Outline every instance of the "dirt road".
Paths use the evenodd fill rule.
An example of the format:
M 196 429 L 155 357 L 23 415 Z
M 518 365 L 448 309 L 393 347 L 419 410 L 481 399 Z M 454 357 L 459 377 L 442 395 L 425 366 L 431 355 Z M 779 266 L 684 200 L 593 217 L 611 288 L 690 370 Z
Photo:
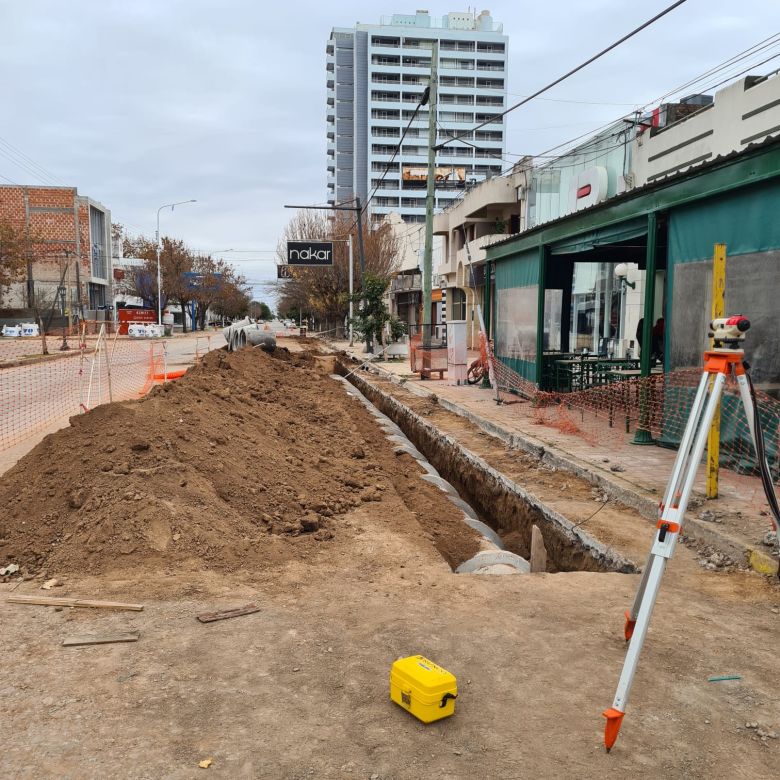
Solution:
M 345 397 L 344 408 L 353 424 L 333 446 L 362 447 L 386 486 L 379 500 L 359 501 L 326 521 L 335 534 L 311 555 L 306 539 L 270 533 L 254 541 L 250 566 L 213 569 L 206 555 L 121 565 L 90 578 L 80 574 L 76 560 L 66 572 L 47 568 L 44 576 L 61 576 L 65 583 L 55 594 L 144 601 L 143 613 L 110 613 L 0 604 L 4 629 L 0 637 L 4 671 L 0 691 L 5 729 L 4 766 L 20 778 L 191 778 L 209 772 L 219 777 L 298 778 L 756 778 L 776 777 L 780 740 L 770 737 L 780 730 L 780 686 L 776 677 L 780 589 L 756 574 L 703 572 L 690 549 L 680 546 L 663 586 L 620 739 L 610 756 L 602 751 L 603 710 L 610 705 L 625 650 L 622 612 L 628 607 L 639 576 L 577 572 L 506 577 L 453 575 L 434 526 L 415 502 L 416 472 L 395 456 L 359 403 Z M 427 655 L 457 675 L 460 693 L 455 717 L 424 727 L 388 700 L 388 672 L 395 657 L 419 653 Z M 142 636 L 136 644 L 61 648 L 66 635 L 137 628 Z M 252 602 L 261 606 L 260 613 L 207 625 L 196 622 L 195 613 Z M 261 420 L 246 418 L 227 435 L 262 437 Z M 40 593 L 40 579 L 0 585 L 0 592 Z M 299 410 L 296 447 L 307 437 L 306 414 Z M 632 546 L 646 550 L 650 529 L 646 523 L 630 535 L 648 535 Z M 320 391 L 329 404 L 338 403 L 325 378 Z M 739 681 L 708 682 L 708 676 L 738 674 Z M 151 398 L 165 417 L 165 397 Z M 223 509 L 226 517 L 243 511 L 236 505 Z M 206 757 L 214 760 L 208 771 L 197 767 Z M 144 489 L 154 494 L 152 476 Z

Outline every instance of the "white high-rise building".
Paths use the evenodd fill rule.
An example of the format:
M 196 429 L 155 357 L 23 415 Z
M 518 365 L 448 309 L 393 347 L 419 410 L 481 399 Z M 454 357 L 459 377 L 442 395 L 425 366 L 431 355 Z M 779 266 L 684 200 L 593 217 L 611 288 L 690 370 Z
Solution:
M 439 40 L 438 85 L 438 143 L 464 133 L 480 122 L 489 121 L 506 107 L 508 39 L 487 11 L 449 13 L 440 19 L 431 18 L 426 10 L 410 15 L 395 14 L 381 19 L 379 24 L 358 24 L 353 28 L 334 28 L 327 44 L 327 139 L 328 201 L 332 204 L 359 196 L 363 204 L 381 178 L 423 93 L 430 76 L 432 43 Z M 436 209 L 445 208 L 473 183 L 501 172 L 505 166 L 505 122 L 501 118 L 437 151 Z M 375 220 L 390 212 L 400 213 L 406 222 L 424 222 L 427 168 L 428 107 L 419 112 L 369 207 Z

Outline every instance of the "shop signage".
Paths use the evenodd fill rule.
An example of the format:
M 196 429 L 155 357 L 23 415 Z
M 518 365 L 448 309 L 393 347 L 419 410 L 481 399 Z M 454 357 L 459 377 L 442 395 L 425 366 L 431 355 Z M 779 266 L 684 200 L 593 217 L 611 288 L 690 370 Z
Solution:
M 333 242 L 321 241 L 288 241 L 287 246 L 287 261 L 289 265 L 306 266 L 333 266 Z

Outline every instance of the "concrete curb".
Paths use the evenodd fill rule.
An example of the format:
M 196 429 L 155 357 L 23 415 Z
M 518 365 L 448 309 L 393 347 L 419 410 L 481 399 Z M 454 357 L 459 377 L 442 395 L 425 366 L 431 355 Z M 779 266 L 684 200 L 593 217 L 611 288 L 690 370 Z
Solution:
M 466 448 L 453 437 L 439 430 L 433 425 L 419 416 L 397 399 L 381 390 L 357 372 L 352 377 L 359 390 L 367 396 L 377 395 L 390 407 L 400 411 L 427 432 L 427 434 L 444 442 L 505 490 L 516 495 L 538 513 L 564 537 L 581 546 L 588 554 L 611 570 L 626 573 L 637 572 L 636 564 L 594 538 L 518 484 L 491 466 L 477 455 Z
M 80 350 L 76 348 L 72 348 L 71 350 L 52 353 L 48 355 L 41 355 L 25 359 L 21 358 L 0 362 L 0 370 L 10 368 L 34 365 L 46 362 L 50 362 L 75 356 L 80 354 Z
M 438 402 L 441 407 L 469 421 L 489 435 L 500 440 L 512 449 L 519 449 L 541 459 L 545 463 L 578 476 L 596 486 L 610 497 L 636 510 L 641 516 L 655 524 L 658 517 L 658 504 L 661 497 L 649 495 L 627 480 L 595 472 L 592 465 L 554 449 L 530 436 L 510 431 L 446 399 L 436 396 Z M 759 573 L 765 575 L 775 575 L 778 571 L 778 561 L 769 554 L 689 514 L 685 521 L 685 535 L 714 548 L 738 562 L 743 562 Z M 380 366 L 370 365 L 367 370 L 374 371 L 419 397 L 435 396 L 436 392 L 399 379 L 394 373 L 383 370 Z

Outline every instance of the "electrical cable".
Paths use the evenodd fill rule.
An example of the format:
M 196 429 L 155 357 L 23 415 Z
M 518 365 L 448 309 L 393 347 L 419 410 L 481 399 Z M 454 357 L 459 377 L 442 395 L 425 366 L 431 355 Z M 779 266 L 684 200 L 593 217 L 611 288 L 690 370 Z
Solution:
M 427 104 L 430 92 L 430 87 L 426 87 L 405 128 L 390 158 L 386 164 L 383 172 L 367 199 L 361 208 L 360 215 L 361 219 L 366 212 L 374 196 L 390 170 L 390 167 L 401 150 L 401 146 L 411 126 L 421 107 Z M 359 220 L 357 217 L 347 232 L 347 234 L 351 234 L 352 230 L 357 226 Z
M 555 80 L 502 112 L 495 116 L 504 116 L 532 100 L 572 76 L 651 25 L 687 1 L 685 0 L 675 0 L 677 1 L 610 45 Z M 495 117 L 474 126 L 471 130 L 476 130 L 494 121 Z M 449 142 L 436 146 L 440 148 Z

